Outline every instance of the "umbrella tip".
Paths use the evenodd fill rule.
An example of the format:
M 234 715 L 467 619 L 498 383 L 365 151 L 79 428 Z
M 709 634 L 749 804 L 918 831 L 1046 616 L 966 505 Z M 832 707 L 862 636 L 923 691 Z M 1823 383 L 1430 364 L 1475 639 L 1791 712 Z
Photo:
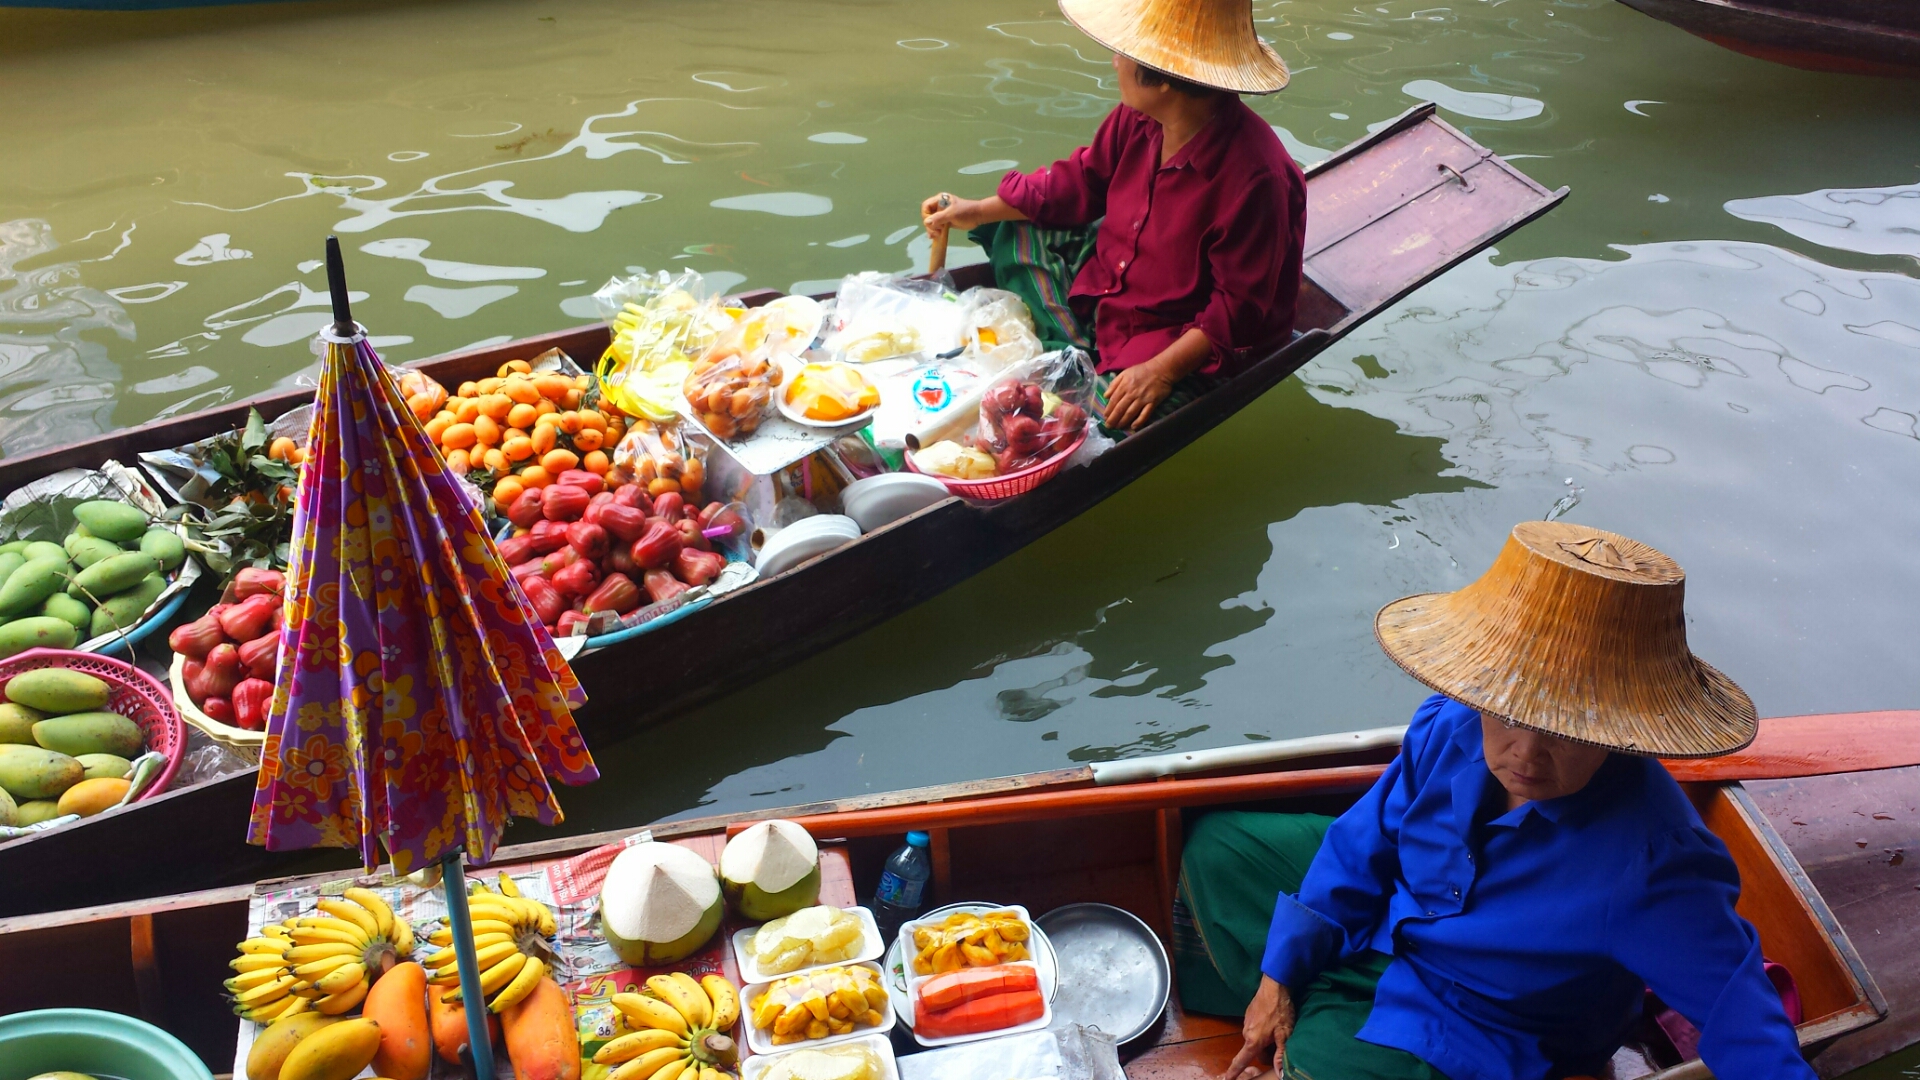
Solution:
M 334 319 L 333 332 L 340 337 L 352 337 L 356 332 L 356 326 L 351 316 L 342 255 L 337 236 L 328 236 L 326 242 L 326 265 Z

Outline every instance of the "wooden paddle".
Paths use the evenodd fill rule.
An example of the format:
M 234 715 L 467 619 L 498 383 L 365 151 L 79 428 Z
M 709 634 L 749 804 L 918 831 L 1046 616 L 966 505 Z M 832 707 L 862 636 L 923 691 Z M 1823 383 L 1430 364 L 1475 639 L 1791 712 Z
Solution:
M 937 235 L 933 236 L 930 250 L 928 276 L 939 274 L 944 268 L 947 255 L 949 229 L 941 229 Z M 938 209 L 943 210 L 951 206 L 951 197 L 943 192 L 938 199 Z

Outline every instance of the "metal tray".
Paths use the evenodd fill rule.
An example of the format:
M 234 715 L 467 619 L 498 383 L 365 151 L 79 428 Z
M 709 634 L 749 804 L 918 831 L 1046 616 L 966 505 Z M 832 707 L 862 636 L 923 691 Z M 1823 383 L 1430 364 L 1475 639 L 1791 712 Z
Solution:
M 1053 946 L 1060 972 L 1058 990 L 1052 1002 L 1056 1023 L 1078 1023 L 1113 1036 L 1123 1045 L 1151 1029 L 1166 1008 L 1171 988 L 1171 967 L 1163 945 L 1143 921 L 1123 909 L 1099 903 L 1076 903 L 1057 908 L 1035 920 Z

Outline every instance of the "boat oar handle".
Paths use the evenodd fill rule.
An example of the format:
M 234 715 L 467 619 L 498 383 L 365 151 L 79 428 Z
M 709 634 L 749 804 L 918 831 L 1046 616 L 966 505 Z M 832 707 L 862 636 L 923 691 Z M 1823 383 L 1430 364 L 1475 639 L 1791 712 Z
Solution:
M 944 269 L 947 255 L 949 229 L 943 228 L 933 236 L 930 250 L 928 275 L 938 274 Z M 938 208 L 943 210 L 951 207 L 951 197 L 944 193 L 939 196 Z
M 345 279 L 344 266 L 339 243 L 336 236 L 328 236 L 326 240 L 326 266 L 334 320 L 333 331 L 339 337 L 351 337 L 357 330 L 350 313 L 349 295 Z

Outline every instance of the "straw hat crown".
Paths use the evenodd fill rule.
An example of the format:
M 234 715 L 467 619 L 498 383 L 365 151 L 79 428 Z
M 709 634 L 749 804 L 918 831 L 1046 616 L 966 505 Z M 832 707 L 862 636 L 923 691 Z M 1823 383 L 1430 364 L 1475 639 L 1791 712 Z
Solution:
M 1657 549 L 1611 532 L 1560 522 L 1532 521 L 1517 525 L 1491 568 L 1477 581 L 1455 592 L 1410 596 L 1384 606 L 1375 618 L 1375 635 L 1389 657 L 1421 682 L 1469 706 L 1535 730 L 1631 753 L 1667 757 L 1707 757 L 1731 752 L 1750 744 L 1758 729 L 1752 700 L 1730 679 L 1692 654 L 1687 645 L 1683 605 L 1684 573 L 1672 559 Z
M 1061 11 L 1076 27 L 1100 44 L 1143 65 L 1195 83 L 1238 93 L 1266 94 L 1285 88 L 1289 78 L 1284 62 L 1255 33 L 1250 0 L 1058 0 Z

